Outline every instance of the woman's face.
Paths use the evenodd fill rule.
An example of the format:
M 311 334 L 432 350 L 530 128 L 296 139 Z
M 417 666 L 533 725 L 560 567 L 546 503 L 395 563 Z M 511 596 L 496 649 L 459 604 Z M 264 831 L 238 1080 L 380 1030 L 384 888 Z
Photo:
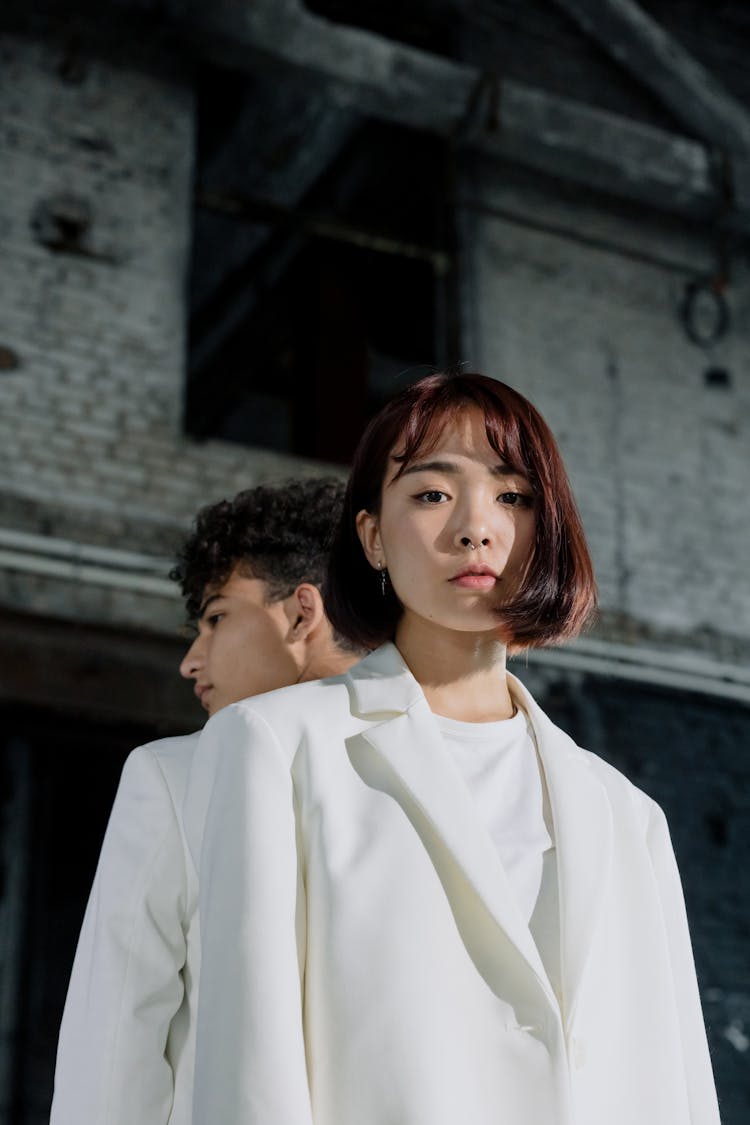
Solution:
M 535 527 L 534 497 L 527 478 L 506 466 L 487 441 L 483 413 L 470 407 L 443 431 L 437 445 L 411 463 L 397 480 L 400 465 L 391 459 L 384 483 L 379 515 L 361 511 L 356 521 L 359 535 L 370 565 L 384 567 L 404 610 L 400 630 L 414 617 L 453 630 L 481 632 L 498 629 L 497 608 L 512 599 L 522 579 L 533 550 Z

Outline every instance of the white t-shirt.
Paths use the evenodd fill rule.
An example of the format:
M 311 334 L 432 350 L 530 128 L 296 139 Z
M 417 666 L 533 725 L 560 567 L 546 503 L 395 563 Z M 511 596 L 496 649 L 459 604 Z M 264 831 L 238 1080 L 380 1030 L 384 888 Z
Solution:
M 464 722 L 436 715 L 444 741 L 468 787 L 480 816 L 496 847 L 524 921 L 528 924 L 553 987 L 560 995 L 559 907 L 555 849 L 552 820 L 543 774 L 532 732 L 525 714 L 519 711 L 511 719 L 485 723 Z

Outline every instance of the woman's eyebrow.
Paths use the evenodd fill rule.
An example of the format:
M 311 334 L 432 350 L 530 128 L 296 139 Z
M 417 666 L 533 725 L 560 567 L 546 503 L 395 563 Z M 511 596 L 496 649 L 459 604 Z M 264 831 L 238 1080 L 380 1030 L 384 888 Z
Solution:
M 404 469 L 400 476 L 426 471 L 435 471 L 454 475 L 461 472 L 460 466 L 450 461 L 432 460 L 430 461 L 414 462 Z M 517 475 L 515 469 L 501 462 L 489 468 L 493 476 L 502 476 Z
M 402 476 L 423 471 L 433 471 L 457 474 L 460 470 L 456 464 L 448 461 L 433 460 L 429 461 L 415 462 L 406 467 L 400 475 Z

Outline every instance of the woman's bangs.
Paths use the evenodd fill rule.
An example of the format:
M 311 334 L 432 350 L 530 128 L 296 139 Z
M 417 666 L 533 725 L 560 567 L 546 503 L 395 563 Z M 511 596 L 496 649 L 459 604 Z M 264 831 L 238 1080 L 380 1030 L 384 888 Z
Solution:
M 463 397 L 462 399 L 432 404 L 420 404 L 410 413 L 391 459 L 400 465 L 394 479 L 398 479 L 410 464 L 419 458 L 432 452 L 447 428 L 469 410 L 479 410 L 483 414 L 486 436 L 489 444 L 503 462 L 529 479 L 534 484 L 535 474 L 524 453 L 523 444 L 517 420 L 511 411 L 504 415 L 499 412 L 497 403 Z
M 430 453 L 435 447 L 447 424 L 452 424 L 461 409 L 461 404 L 453 402 L 436 405 L 432 410 L 416 407 L 410 414 L 397 444 L 402 444 L 400 451 L 391 453 L 391 459 L 400 465 L 394 479 L 398 479 L 410 464 L 420 456 Z
M 516 472 L 522 475 L 536 488 L 537 484 L 537 476 L 525 453 L 517 418 L 511 413 L 503 417 L 499 415 L 496 409 L 491 409 L 488 404 L 484 409 L 485 430 L 488 442 L 493 450 L 497 453 L 503 463 Z

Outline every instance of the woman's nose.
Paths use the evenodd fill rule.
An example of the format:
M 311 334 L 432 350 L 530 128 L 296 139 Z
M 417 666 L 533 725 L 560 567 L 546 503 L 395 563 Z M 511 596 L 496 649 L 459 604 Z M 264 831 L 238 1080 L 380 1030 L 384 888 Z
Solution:
M 489 546 L 489 539 L 486 537 L 477 537 L 477 540 L 468 535 L 463 535 L 460 539 L 460 544 L 468 549 L 473 550 L 480 546 Z
M 455 539 L 456 545 L 470 550 L 490 546 L 490 534 L 488 522 L 479 505 L 475 504 L 462 511 L 457 512 Z

